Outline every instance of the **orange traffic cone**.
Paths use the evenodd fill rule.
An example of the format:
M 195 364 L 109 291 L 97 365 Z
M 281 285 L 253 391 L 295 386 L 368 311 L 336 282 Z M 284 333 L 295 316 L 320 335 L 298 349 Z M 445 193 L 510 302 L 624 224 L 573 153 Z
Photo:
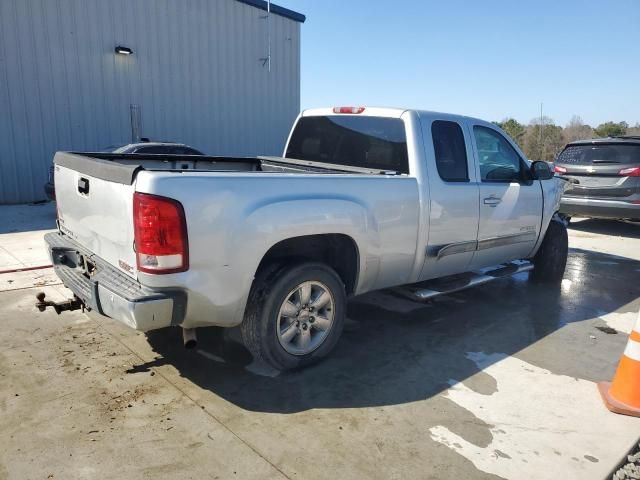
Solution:
M 640 417 L 640 311 L 639 316 L 635 326 L 629 337 L 628 342 L 620 361 L 613 382 L 599 382 L 598 387 L 607 408 L 613 412 L 626 415 Z

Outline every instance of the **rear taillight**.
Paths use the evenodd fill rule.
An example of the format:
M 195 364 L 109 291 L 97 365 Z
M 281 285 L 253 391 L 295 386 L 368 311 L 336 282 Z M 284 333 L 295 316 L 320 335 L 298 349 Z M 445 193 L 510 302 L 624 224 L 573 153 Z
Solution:
M 554 166 L 554 172 L 559 174 L 562 175 L 567 173 L 567 169 L 563 167 L 557 166 L 558 165 Z
M 617 174 L 621 176 L 636 177 L 640 177 L 640 167 L 631 167 L 633 168 L 628 168 L 620 170 Z
M 365 111 L 365 107 L 356 107 L 344 106 L 342 107 L 334 107 L 333 109 L 333 113 L 340 114 L 359 114 Z
M 134 231 L 137 266 L 138 270 L 145 273 L 162 274 L 182 272 L 187 270 L 189 265 L 188 254 L 188 243 L 185 217 L 182 205 L 176 200 L 158 196 L 135 192 L 133 202 Z

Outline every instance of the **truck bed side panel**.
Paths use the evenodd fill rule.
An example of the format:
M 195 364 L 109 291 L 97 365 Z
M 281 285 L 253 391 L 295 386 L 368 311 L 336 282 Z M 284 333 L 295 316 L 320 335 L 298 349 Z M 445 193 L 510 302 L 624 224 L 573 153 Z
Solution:
M 359 272 L 356 293 L 409 282 L 415 257 L 419 214 L 419 205 L 416 179 L 406 176 L 344 175 L 281 175 L 235 174 L 232 179 L 216 173 L 184 173 L 180 175 L 158 172 L 140 172 L 136 184 L 137 191 L 164 195 L 181 201 L 186 213 L 190 255 L 190 271 L 176 275 L 156 276 L 139 273 L 139 280 L 147 286 L 159 288 L 169 286 L 171 282 L 182 282 L 190 292 L 187 313 L 188 327 L 214 323 L 226 326 L 238 324 L 242 318 L 248 294 L 257 268 L 265 253 L 279 241 L 298 236 L 333 233 L 348 235 L 356 242 L 359 253 Z

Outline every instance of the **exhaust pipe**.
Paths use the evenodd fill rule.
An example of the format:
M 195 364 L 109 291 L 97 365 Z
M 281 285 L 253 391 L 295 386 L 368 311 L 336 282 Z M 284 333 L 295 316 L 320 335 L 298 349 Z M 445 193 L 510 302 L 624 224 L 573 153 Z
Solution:
M 185 349 L 192 349 L 196 347 L 197 343 L 196 328 L 183 328 L 183 341 Z

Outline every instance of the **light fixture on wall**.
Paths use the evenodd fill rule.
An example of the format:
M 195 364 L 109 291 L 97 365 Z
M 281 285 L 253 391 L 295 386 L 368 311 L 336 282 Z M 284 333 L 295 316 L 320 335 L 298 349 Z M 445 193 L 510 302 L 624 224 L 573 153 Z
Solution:
M 122 46 L 116 46 L 115 49 L 115 53 L 118 54 L 125 55 L 129 55 L 133 54 L 133 50 L 130 48 Z

